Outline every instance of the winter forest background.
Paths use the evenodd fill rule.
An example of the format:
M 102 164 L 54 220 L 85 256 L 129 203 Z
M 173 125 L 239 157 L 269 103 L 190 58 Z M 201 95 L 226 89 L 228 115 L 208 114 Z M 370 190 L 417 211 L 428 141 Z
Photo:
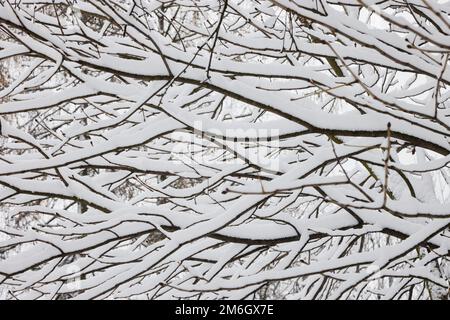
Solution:
M 448 299 L 450 282 L 450 0 L 0 0 L 0 299 Z

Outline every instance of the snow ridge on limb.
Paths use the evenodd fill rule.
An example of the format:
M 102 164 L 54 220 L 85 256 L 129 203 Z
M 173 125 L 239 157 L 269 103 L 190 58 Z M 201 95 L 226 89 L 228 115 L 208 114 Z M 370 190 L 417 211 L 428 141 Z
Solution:
M 9 76 L 0 89 L 0 214 L 8 220 L 0 229 L 0 286 L 7 289 L 10 299 L 246 299 L 293 298 L 304 299 L 448 299 L 450 199 L 450 104 L 450 40 L 449 6 L 436 0 L 379 2 L 364 0 L 327 1 L 139 0 L 72 1 L 28 0 L 18 2 L 0 1 L 0 70 L 8 67 Z

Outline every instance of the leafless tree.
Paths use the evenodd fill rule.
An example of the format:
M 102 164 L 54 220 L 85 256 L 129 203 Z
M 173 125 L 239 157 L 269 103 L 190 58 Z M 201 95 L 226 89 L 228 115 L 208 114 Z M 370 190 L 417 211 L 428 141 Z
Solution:
M 447 299 L 449 294 L 450 214 L 450 67 L 450 2 L 443 0 L 157 0 L 0 0 L 0 64 L 15 59 L 14 69 L 8 66 L 9 80 L 0 76 L 0 209 L 8 220 L 1 230 L 0 286 L 9 290 L 8 299 L 231 299 Z M 25 219 L 21 227 L 11 221 Z

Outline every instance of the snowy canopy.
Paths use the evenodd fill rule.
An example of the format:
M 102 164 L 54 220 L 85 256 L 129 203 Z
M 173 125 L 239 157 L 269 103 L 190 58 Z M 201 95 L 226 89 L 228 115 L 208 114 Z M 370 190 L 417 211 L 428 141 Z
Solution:
M 0 217 L 0 291 L 9 299 L 282 299 L 442 299 L 449 295 L 450 213 L 450 2 L 433 0 L 382 1 L 366 0 L 101 0 L 3 0 L 0 5 Z

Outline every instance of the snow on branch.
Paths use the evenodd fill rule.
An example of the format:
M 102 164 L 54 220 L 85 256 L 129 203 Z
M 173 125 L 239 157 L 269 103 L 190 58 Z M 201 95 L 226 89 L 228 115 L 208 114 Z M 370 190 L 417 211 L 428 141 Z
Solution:
M 447 0 L 374 1 L 370 0 L 247 0 L 103 0 L 0 0 L 0 296 L 15 299 L 448 299 L 450 270 L 450 89 L 450 6 Z

